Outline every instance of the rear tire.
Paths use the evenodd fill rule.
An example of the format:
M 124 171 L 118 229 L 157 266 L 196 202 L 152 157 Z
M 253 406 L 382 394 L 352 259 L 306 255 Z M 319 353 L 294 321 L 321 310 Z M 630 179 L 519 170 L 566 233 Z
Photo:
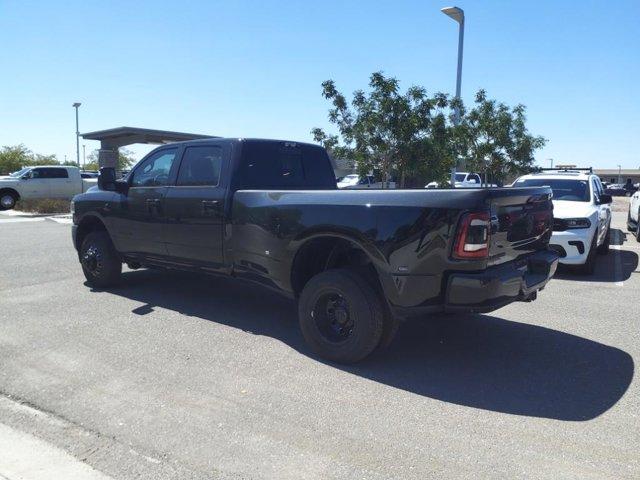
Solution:
M 80 260 L 83 272 L 88 283 L 91 287 L 100 288 L 105 288 L 116 284 L 120 278 L 122 269 L 122 263 L 114 247 L 108 234 L 104 231 L 94 231 L 87 235 L 82 244 L 80 251 Z
M 13 193 L 4 191 L 0 195 L 0 210 L 9 210 L 14 208 L 18 199 L 18 197 Z
M 323 272 L 313 277 L 305 286 L 300 296 L 298 307 L 300 327 L 306 341 L 313 351 L 325 359 L 340 363 L 355 363 L 367 357 L 381 342 L 385 321 L 385 309 L 379 295 L 370 284 L 354 271 L 343 269 L 331 269 Z

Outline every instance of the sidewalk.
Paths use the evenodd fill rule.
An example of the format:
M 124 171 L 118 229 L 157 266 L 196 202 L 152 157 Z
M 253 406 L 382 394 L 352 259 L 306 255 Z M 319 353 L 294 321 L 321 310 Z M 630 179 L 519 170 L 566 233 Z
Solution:
M 64 451 L 47 443 L 29 434 L 18 431 L 6 425 L 0 423 L 0 480 L 49 480 L 53 479 L 76 480 L 110 480 L 111 478 L 95 470 L 88 465 L 76 459 Z

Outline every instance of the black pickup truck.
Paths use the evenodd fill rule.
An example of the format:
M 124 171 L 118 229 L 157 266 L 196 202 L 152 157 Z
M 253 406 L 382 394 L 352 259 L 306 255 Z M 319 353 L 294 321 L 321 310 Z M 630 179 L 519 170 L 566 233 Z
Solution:
M 400 319 L 437 312 L 488 312 L 515 301 L 532 301 L 555 273 L 558 256 L 547 248 L 553 224 L 551 191 L 548 187 L 430 190 L 338 190 L 330 160 L 324 148 L 298 142 L 244 139 L 208 139 L 165 145 L 151 152 L 134 167 L 126 179 L 116 181 L 113 169 L 102 168 L 97 188 L 73 198 L 73 241 L 89 286 L 105 288 L 119 281 L 123 262 L 131 268 L 164 267 L 227 275 L 257 282 L 298 300 L 300 329 L 311 348 L 325 358 L 340 362 L 356 362 L 392 340 Z

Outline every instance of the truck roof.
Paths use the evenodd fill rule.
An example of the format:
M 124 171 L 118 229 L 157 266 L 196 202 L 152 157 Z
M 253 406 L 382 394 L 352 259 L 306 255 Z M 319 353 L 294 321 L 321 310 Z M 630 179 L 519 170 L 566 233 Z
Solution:
M 282 143 L 282 142 L 299 145 L 305 145 L 319 148 L 323 148 L 320 145 L 313 143 L 294 140 L 286 139 L 277 139 L 255 138 L 233 137 L 215 137 L 213 138 L 207 138 L 175 142 L 164 145 L 164 146 L 173 145 L 198 144 L 221 143 L 250 143 L 257 142 Z
M 569 170 L 565 171 L 559 171 L 551 173 L 547 172 L 533 173 L 521 176 L 518 180 L 530 178 L 555 179 L 566 179 L 587 180 L 591 177 L 596 175 L 591 173 L 580 171 Z

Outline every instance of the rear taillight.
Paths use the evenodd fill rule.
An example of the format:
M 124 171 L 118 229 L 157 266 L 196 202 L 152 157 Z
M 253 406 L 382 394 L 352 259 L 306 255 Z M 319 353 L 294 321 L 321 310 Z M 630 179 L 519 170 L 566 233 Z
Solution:
M 489 254 L 490 216 L 488 212 L 464 214 L 460 221 L 457 232 L 453 253 L 453 257 L 459 259 L 476 259 L 487 258 Z

